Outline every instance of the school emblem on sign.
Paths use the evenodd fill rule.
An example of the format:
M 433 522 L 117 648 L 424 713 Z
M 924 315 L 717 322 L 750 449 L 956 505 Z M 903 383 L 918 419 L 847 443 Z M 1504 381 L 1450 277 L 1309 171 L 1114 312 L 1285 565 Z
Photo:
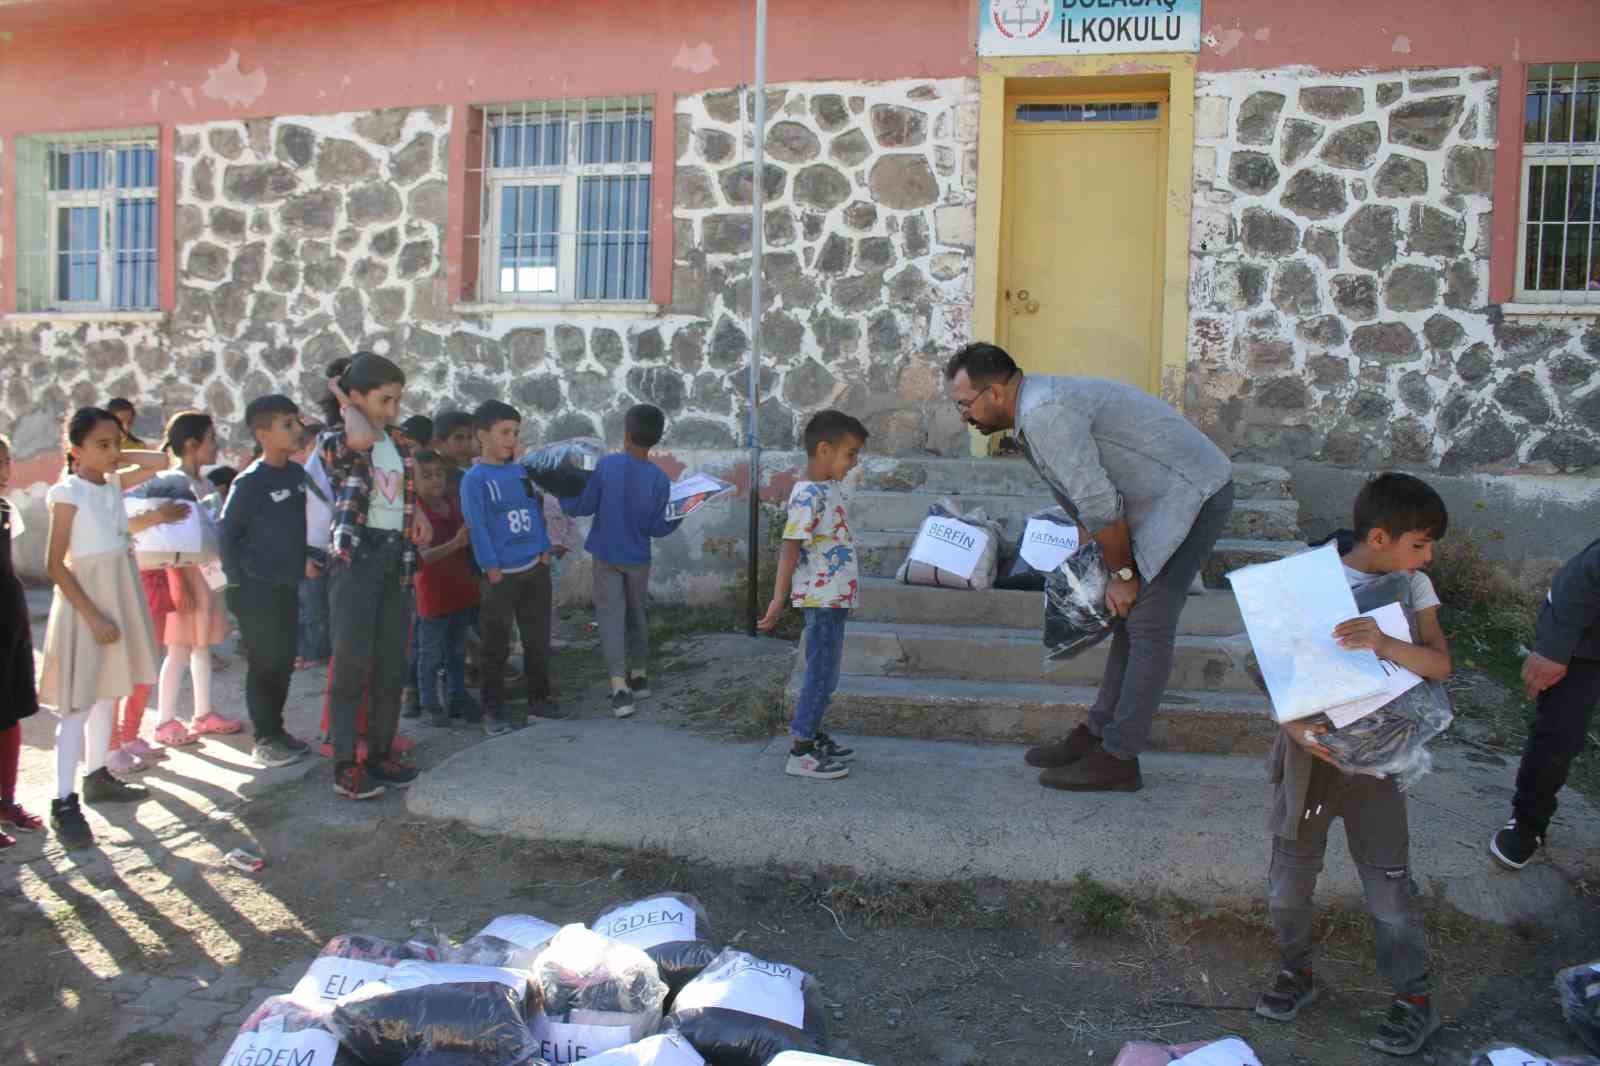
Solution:
M 1054 9 L 1054 0 L 991 0 L 991 17 L 997 31 L 1005 38 L 1020 40 L 1033 38 L 1042 33 L 1049 23 Z

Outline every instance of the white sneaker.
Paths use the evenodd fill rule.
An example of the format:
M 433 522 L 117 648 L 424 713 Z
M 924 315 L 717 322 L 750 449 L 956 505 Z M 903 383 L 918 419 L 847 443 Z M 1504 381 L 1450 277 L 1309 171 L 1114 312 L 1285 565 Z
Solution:
M 850 768 L 844 763 L 813 751 L 802 754 L 789 753 L 785 769 L 786 775 L 823 780 L 835 780 L 848 776 Z

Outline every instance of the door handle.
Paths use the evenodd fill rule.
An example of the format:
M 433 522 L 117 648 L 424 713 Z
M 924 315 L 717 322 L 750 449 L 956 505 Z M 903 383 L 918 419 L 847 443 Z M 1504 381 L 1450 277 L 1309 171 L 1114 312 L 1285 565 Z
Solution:
M 1014 303 L 1016 313 L 1037 314 L 1040 304 L 1038 300 L 1032 298 L 1030 290 L 1024 289 L 1016 290 Z

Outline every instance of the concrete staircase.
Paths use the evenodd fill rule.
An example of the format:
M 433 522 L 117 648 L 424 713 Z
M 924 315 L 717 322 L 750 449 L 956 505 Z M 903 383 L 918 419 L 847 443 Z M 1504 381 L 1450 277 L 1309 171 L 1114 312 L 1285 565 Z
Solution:
M 883 458 L 868 461 L 850 501 L 860 555 L 862 603 L 851 620 L 840 682 L 827 722 L 841 732 L 932 738 L 1029 742 L 1055 737 L 1083 719 L 1096 693 L 1107 650 L 1104 645 L 1045 670 L 1040 594 L 994 590 L 971 592 L 905 586 L 892 580 L 930 506 L 949 495 L 964 510 L 981 507 L 1014 537 L 1029 513 L 1055 504 L 1027 463 L 1019 459 L 956 460 Z M 1192 595 L 1182 620 L 1173 676 L 1153 729 L 1153 744 L 1168 750 L 1225 754 L 1263 752 L 1274 734 L 1265 699 L 1225 653 L 1220 641 L 1243 630 L 1232 594 L 1221 587 L 1223 573 L 1242 565 L 1276 558 L 1303 549 L 1287 471 L 1266 465 L 1235 464 L 1236 505 L 1226 533 L 1203 572 L 1207 588 Z M 790 706 L 799 692 L 799 664 L 787 691 Z

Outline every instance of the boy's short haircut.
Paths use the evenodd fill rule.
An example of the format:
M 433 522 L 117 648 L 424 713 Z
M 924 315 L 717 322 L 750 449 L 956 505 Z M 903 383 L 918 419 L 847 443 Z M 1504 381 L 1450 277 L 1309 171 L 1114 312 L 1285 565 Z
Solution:
M 216 488 L 220 489 L 231 485 L 237 475 L 237 471 L 231 466 L 224 465 L 214 468 L 204 475 Z
M 833 409 L 827 409 L 817 413 L 809 420 L 804 431 L 804 444 L 808 457 L 815 455 L 820 444 L 825 442 L 837 446 L 847 438 L 854 437 L 864 444 L 869 436 L 867 429 L 858 419 L 844 412 Z
M 430 465 L 442 465 L 444 460 L 440 453 L 430 448 L 425 448 L 413 453 L 413 462 L 415 466 Z
M 664 413 L 660 408 L 650 404 L 638 404 L 629 408 L 625 416 L 624 428 L 628 437 L 635 446 L 648 449 L 659 443 L 664 433 L 665 417 Z
M 490 399 L 480 404 L 473 413 L 473 424 L 478 431 L 485 431 L 504 421 L 522 422 L 521 414 L 513 407 L 501 401 Z
M 444 440 L 458 430 L 464 428 L 470 430 L 474 428 L 473 416 L 466 412 L 458 410 L 449 410 L 438 414 L 433 423 L 433 440 Z
M 401 432 L 421 446 L 425 446 L 431 443 L 434 438 L 434 422 L 425 415 L 414 415 L 404 420 L 400 426 Z
M 1444 539 L 1448 526 L 1448 514 L 1443 500 L 1433 488 L 1417 477 L 1402 473 L 1390 472 L 1379 475 L 1366 483 L 1356 497 L 1353 517 L 1357 542 L 1364 541 L 1373 529 L 1380 529 L 1395 537 L 1416 532 L 1424 532 L 1436 541 Z
M 126 398 L 122 397 L 115 397 L 108 402 L 105 409 L 115 414 L 121 411 L 135 412 L 135 408 L 132 402 Z
M 298 406 L 286 396 L 279 394 L 269 394 L 250 401 L 245 410 L 245 422 L 251 433 L 266 428 L 272 418 L 283 415 L 297 416 L 299 412 Z

